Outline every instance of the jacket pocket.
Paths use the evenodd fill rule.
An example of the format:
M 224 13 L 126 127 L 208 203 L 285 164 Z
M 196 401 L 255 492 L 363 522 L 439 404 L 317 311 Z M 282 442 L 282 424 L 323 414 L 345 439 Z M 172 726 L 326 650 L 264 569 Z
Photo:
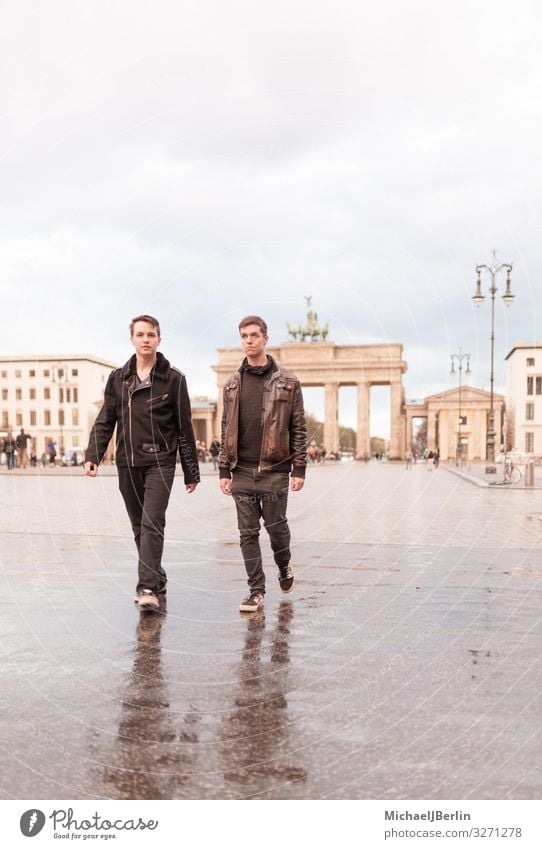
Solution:
M 144 453 L 152 454 L 156 454 L 160 452 L 164 448 L 160 444 L 154 443 L 143 443 L 141 447 Z

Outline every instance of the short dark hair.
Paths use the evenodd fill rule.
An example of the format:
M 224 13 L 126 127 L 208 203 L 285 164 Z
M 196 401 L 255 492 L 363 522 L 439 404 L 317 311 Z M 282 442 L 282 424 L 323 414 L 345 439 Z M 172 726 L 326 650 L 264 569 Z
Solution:
M 143 314 L 135 317 L 131 321 L 129 326 L 130 334 L 130 338 L 134 337 L 133 336 L 134 326 L 136 322 L 146 322 L 152 325 L 157 331 L 159 337 L 161 336 L 160 325 L 158 320 L 152 316 L 147 314 Z
M 249 315 L 242 319 L 238 326 L 240 332 L 243 327 L 254 324 L 259 326 L 263 334 L 263 335 L 267 336 L 267 325 L 265 321 L 260 317 L 255 315 Z

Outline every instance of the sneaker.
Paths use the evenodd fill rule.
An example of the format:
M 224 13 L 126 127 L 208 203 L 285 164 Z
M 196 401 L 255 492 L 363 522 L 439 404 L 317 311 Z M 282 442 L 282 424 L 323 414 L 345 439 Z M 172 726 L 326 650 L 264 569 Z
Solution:
M 145 609 L 160 610 L 160 603 L 155 593 L 149 589 L 142 589 L 137 591 L 136 596 L 134 600 L 140 609 Z
M 263 593 L 257 591 L 249 594 L 243 601 L 239 607 L 240 612 L 255 612 L 264 606 L 264 597 Z
M 288 564 L 279 566 L 279 576 L 278 578 L 281 589 L 284 593 L 289 593 L 292 589 L 294 582 L 294 575 L 290 565 Z

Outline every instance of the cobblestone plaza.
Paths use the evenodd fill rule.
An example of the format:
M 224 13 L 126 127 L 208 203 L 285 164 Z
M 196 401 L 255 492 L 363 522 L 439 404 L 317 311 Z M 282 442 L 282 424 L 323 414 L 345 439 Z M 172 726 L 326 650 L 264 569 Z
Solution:
M 232 504 L 207 468 L 198 491 L 189 497 L 177 478 L 168 514 L 164 563 L 170 579 L 166 614 L 137 614 L 132 601 L 136 572 L 135 549 L 112 469 L 89 481 L 78 471 L 0 474 L 2 549 L 1 581 L 3 686 L 0 698 L 3 798 L 62 799 L 334 798 L 539 799 L 542 791 L 542 660 L 542 504 L 539 490 L 479 488 L 441 468 L 429 475 L 423 465 L 335 463 L 309 468 L 306 488 L 289 500 L 296 584 L 291 595 L 281 595 L 264 531 L 268 587 L 264 614 L 244 619 L 236 610 L 246 588 Z

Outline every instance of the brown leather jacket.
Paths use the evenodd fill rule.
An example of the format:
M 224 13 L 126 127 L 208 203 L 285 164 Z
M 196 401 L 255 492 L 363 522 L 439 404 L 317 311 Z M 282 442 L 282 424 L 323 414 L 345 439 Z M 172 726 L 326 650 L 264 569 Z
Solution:
M 276 464 L 290 461 L 292 465 L 292 475 L 304 476 L 307 463 L 307 430 L 300 382 L 292 371 L 283 368 L 273 360 L 276 370 L 272 371 L 264 385 L 263 427 L 259 471 L 267 471 L 273 468 Z M 236 467 L 238 456 L 238 434 L 241 373 L 237 371 L 230 375 L 224 386 L 223 397 L 223 411 L 221 429 L 221 448 L 219 458 L 220 477 L 224 477 Z

